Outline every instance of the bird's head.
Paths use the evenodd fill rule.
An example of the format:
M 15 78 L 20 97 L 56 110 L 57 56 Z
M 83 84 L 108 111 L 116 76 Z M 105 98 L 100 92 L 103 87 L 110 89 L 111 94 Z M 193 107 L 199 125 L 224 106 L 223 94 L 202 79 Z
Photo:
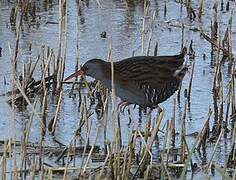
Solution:
M 92 59 L 88 61 L 81 67 L 82 68 L 78 71 L 77 71 L 66 78 L 65 81 L 66 81 L 74 77 L 81 76 L 86 76 L 84 75 L 94 77 L 101 75 L 99 74 L 102 74 L 102 67 L 106 62 L 100 59 Z

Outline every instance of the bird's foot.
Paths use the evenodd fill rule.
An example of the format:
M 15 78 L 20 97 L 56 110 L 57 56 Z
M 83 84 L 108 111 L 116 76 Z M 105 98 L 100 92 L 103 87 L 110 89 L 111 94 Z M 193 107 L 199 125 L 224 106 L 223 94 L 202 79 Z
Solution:
M 118 104 L 118 109 L 120 112 L 124 112 L 125 108 L 131 103 L 128 103 L 127 101 L 123 101 Z
M 163 108 L 158 105 L 157 108 L 157 109 L 158 114 L 162 114 L 160 113 L 164 111 Z
M 158 105 L 152 107 L 150 107 L 147 113 L 147 114 L 151 114 L 154 109 L 157 109 L 158 114 L 160 114 L 163 110 L 163 108 Z
M 147 113 L 149 116 L 151 114 L 154 108 L 149 108 L 149 109 Z

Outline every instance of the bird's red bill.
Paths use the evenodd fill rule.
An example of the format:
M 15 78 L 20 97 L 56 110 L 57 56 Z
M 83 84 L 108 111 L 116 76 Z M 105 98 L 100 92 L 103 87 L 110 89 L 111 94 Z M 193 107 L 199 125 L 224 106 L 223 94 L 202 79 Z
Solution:
M 66 81 L 74 77 L 80 76 L 81 74 L 81 76 L 84 75 L 84 71 L 80 70 L 76 72 L 67 77 L 64 81 Z

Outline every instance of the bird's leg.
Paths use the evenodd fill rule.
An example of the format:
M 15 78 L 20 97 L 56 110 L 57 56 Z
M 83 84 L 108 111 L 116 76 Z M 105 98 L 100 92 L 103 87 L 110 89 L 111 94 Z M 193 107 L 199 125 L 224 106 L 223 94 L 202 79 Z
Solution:
M 124 112 L 125 108 L 131 103 L 128 103 L 127 101 L 123 101 L 118 104 L 118 109 L 120 112 Z
M 152 113 L 153 109 L 154 108 L 149 108 L 148 111 L 148 113 L 146 114 L 150 115 Z

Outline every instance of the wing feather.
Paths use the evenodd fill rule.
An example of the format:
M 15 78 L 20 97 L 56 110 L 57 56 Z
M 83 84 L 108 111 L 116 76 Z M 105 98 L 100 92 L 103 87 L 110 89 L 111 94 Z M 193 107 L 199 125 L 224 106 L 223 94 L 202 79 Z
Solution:
M 158 56 L 142 56 L 129 58 L 118 62 L 114 63 L 114 69 L 116 73 L 116 79 L 120 82 L 120 86 L 125 88 L 129 87 L 135 87 L 144 93 L 147 100 L 152 104 L 158 104 L 161 100 L 161 102 L 174 93 L 177 89 L 181 81 L 175 74 L 176 70 L 178 70 L 182 66 L 184 62 L 184 58 L 180 54 L 175 56 L 170 56 L 166 57 Z

